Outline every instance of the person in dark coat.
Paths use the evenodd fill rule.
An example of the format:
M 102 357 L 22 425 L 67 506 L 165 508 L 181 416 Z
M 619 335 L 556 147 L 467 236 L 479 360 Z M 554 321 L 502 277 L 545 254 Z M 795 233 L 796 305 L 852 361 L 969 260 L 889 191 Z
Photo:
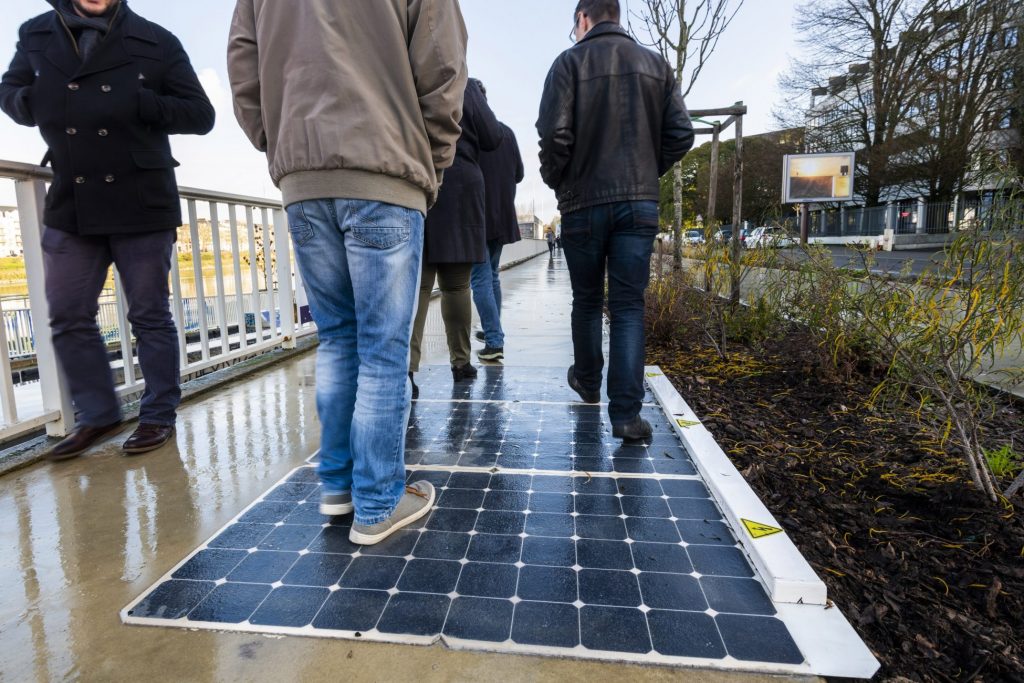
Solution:
M 524 167 L 516 137 L 508 126 L 500 124 L 504 134 L 502 142 L 495 151 L 481 153 L 480 165 L 485 181 L 486 207 L 486 228 L 488 259 L 473 266 L 471 281 L 474 301 L 484 330 L 476 336 L 485 343 L 485 348 L 477 353 L 481 360 L 490 362 L 504 360 L 504 333 L 500 321 L 501 302 L 500 263 L 503 247 L 521 240 L 515 205 L 516 188 L 525 176 Z
M 38 127 L 49 149 L 43 164 L 51 160 L 55 174 L 46 199 L 42 240 L 51 328 L 55 349 L 76 409 L 76 427 L 48 455 L 53 461 L 78 456 L 103 437 L 120 428 L 122 417 L 105 346 L 96 323 L 98 300 L 112 262 L 122 279 L 146 388 L 141 401 L 139 427 L 123 446 L 127 453 L 135 454 L 157 449 L 172 438 L 180 396 L 178 335 L 169 308 L 168 279 L 181 210 L 168 135 L 180 133 L 205 134 L 213 128 L 215 113 L 180 42 L 171 33 L 134 13 L 124 0 L 48 0 L 54 9 L 21 25 L 15 58 L 0 82 L 0 108 L 18 124 Z
M 470 335 L 472 320 L 472 302 L 470 292 L 470 278 L 473 265 L 487 260 L 487 239 L 485 223 L 485 183 L 479 163 L 480 153 L 496 150 L 502 140 L 502 130 L 482 91 L 479 81 L 471 78 L 467 83 L 461 124 L 462 132 L 458 142 L 454 164 L 445 174 L 436 204 L 428 212 L 425 223 L 425 243 L 419 302 L 412 340 L 410 376 L 419 370 L 422 339 L 435 279 L 439 282 L 441 293 L 441 311 L 445 326 L 454 381 L 474 379 L 478 373 L 471 363 Z M 414 385 L 414 394 L 418 394 L 418 388 Z

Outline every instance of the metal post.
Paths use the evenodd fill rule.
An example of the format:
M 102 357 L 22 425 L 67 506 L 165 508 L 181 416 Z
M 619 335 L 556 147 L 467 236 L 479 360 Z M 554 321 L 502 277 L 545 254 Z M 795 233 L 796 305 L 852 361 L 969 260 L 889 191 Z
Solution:
M 230 235 L 232 250 L 232 259 L 235 293 L 235 303 L 237 316 L 236 321 L 239 339 L 239 349 L 246 349 L 248 344 L 245 321 L 245 307 L 242 280 L 240 243 L 239 238 L 237 216 L 237 208 L 235 204 L 228 204 Z
M 288 235 L 287 218 L 283 209 L 274 209 L 274 227 L 279 297 L 281 313 L 282 345 L 284 349 L 292 349 L 296 348 L 295 327 L 295 315 L 291 260 L 290 255 L 290 240 Z
M 119 333 L 121 344 L 121 354 L 123 366 L 124 384 L 127 388 L 135 385 L 137 380 L 134 365 L 134 356 L 131 331 L 127 315 L 128 311 L 123 283 L 115 265 L 114 271 L 115 301 Z
M 219 224 L 219 213 L 217 203 L 210 201 L 209 205 L 211 220 L 211 233 L 213 244 L 214 263 L 216 286 L 215 305 L 219 323 L 219 330 L 221 343 L 220 356 L 227 356 L 230 352 L 230 340 L 227 321 L 226 308 L 226 298 L 225 294 L 226 286 L 223 269 Z
M 734 169 L 732 234 L 731 239 L 730 278 L 730 300 L 733 305 L 738 305 L 741 297 L 741 274 L 740 270 L 741 250 L 741 244 L 740 235 L 742 227 L 743 187 L 744 157 L 743 131 L 742 127 L 743 115 L 736 117 L 735 127 L 735 144 L 736 144 Z
M 841 204 L 840 209 L 840 223 L 839 236 L 844 236 L 846 232 L 846 206 Z
M 45 186 L 42 180 L 24 180 L 15 183 L 31 312 L 33 317 L 33 329 L 44 411 L 58 411 L 59 417 L 46 425 L 47 434 L 56 437 L 62 437 L 68 434 L 74 423 L 74 409 L 62 375 L 59 370 L 49 324 L 49 308 L 45 293 L 44 265 L 41 242 L 42 230 L 42 210 L 45 200 Z
M 272 243 L 274 235 L 271 228 L 268 208 L 261 208 L 261 233 L 263 242 L 262 247 L 264 258 L 264 275 L 266 284 L 270 335 L 271 340 L 279 335 L 278 321 L 274 319 L 276 311 L 273 268 L 274 260 L 274 251 Z
M 721 125 L 716 122 L 713 127 L 713 135 L 709 174 L 709 184 L 708 211 L 704 228 L 704 236 L 707 243 L 711 245 L 714 238 L 713 229 L 716 223 L 715 219 L 716 213 L 718 169 Z M 709 294 L 717 293 L 715 289 L 713 266 L 711 258 L 705 260 L 705 291 Z
M 246 206 L 246 213 L 247 235 L 250 271 L 251 303 L 251 308 L 254 318 L 255 343 L 261 343 L 264 339 L 262 317 L 262 310 L 261 295 L 259 285 L 258 260 L 256 247 L 254 214 L 252 206 Z M 246 328 L 245 335 L 249 334 Z
M 923 197 L 919 197 L 917 214 L 916 235 L 927 234 L 927 212 L 925 198 Z
M 826 210 L 823 207 L 820 211 L 820 233 L 823 237 L 827 232 L 827 225 L 828 215 Z
M 807 204 L 800 204 L 798 207 L 800 218 L 800 234 L 801 244 L 805 246 L 809 244 L 809 210 Z
M 193 264 L 193 271 L 195 282 L 196 297 L 202 360 L 209 360 L 210 356 L 207 315 L 205 293 L 205 284 L 203 278 L 201 256 L 201 245 L 195 200 L 191 199 L 187 201 Z

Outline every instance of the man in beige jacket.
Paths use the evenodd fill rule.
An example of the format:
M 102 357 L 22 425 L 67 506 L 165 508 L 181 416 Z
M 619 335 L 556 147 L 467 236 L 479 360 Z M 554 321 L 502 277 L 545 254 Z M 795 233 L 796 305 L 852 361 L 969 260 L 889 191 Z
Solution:
M 322 484 L 321 512 L 329 516 L 356 512 L 349 538 L 356 544 L 373 544 L 426 515 L 436 495 L 428 481 L 405 486 L 404 444 L 412 397 L 407 372 L 423 244 L 424 214 L 436 197 L 442 172 L 453 163 L 466 80 L 466 31 L 457 0 L 301 0 L 237 0 L 229 41 L 228 65 L 237 119 L 252 143 L 267 154 L 271 176 L 282 192 L 298 263 L 319 332 L 317 400 L 322 429 L 319 472 Z

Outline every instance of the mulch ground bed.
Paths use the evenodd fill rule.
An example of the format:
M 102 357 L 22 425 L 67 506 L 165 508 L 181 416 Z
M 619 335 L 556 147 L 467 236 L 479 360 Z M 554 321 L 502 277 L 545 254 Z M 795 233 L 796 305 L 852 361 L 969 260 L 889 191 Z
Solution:
M 884 666 L 875 680 L 1024 682 L 1024 507 L 992 504 L 974 490 L 952 446 L 908 414 L 872 409 L 865 404 L 874 384 L 870 378 L 823 379 L 807 349 L 810 342 L 793 336 L 762 352 L 734 347 L 728 363 L 708 348 L 676 342 L 649 344 L 648 363 L 660 365 L 788 532 L 828 588 L 830 599 L 842 610 Z M 1024 444 L 1024 409 L 1005 400 L 985 426 L 984 440 L 996 447 L 1013 440 L 1019 452 Z

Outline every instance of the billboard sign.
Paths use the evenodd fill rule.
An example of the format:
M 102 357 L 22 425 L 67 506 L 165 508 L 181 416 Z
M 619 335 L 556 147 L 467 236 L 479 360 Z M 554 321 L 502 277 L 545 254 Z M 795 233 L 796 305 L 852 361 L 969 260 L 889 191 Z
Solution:
M 784 174 L 783 203 L 815 203 L 853 201 L 853 195 L 855 156 L 853 152 L 787 155 L 784 161 Z

